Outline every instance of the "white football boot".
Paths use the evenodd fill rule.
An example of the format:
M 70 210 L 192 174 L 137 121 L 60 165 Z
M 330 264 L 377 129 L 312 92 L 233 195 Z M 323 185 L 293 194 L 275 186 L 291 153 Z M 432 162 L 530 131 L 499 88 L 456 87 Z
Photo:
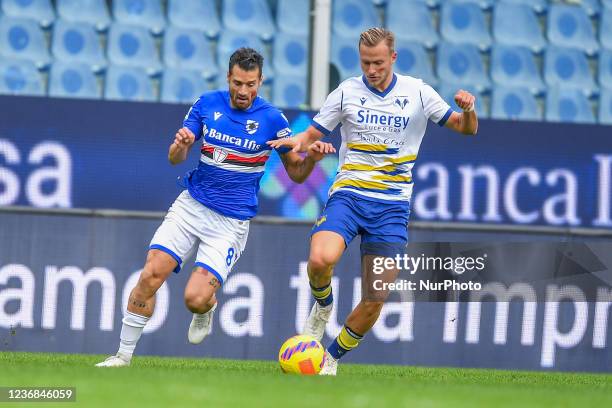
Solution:
M 325 328 L 330 316 L 331 312 L 333 308 L 333 303 L 327 306 L 322 306 L 317 302 L 315 302 L 305 322 L 304 329 L 302 334 L 307 335 L 313 337 L 319 341 L 321 341 L 325 332 Z
M 198 344 L 202 342 L 207 335 L 211 332 L 214 313 L 217 307 L 217 302 L 208 312 L 203 314 L 193 313 L 192 321 L 189 328 L 188 335 L 188 339 L 190 343 L 194 344 Z
M 120 355 L 119 354 L 117 355 L 111 356 L 107 358 L 102 362 L 96 364 L 95 366 L 98 367 L 125 367 L 130 366 L 131 361 L 124 358 Z
M 324 364 L 319 374 L 320 375 L 336 376 L 337 372 L 338 360 L 334 359 L 329 353 L 330 352 L 325 351 L 325 359 Z

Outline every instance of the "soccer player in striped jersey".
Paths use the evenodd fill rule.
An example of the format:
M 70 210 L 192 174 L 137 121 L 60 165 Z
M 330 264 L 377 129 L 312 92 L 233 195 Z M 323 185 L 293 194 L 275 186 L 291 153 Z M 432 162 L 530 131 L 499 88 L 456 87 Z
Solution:
M 346 79 L 331 93 L 307 130 L 292 138 L 268 143 L 274 147 L 287 146 L 298 152 L 328 134 L 339 124 L 342 143 L 339 154 L 339 168 L 324 210 L 312 230 L 308 270 L 309 281 L 315 302 L 305 324 L 304 333 L 321 340 L 333 305 L 331 283 L 332 271 L 345 249 L 356 235 L 361 235 L 362 281 L 371 282 L 367 275 L 373 273 L 370 264 L 374 257 L 385 257 L 403 254 L 407 241 L 407 226 L 413 182 L 411 172 L 429 120 L 463 134 L 476 134 L 478 123 L 474 109 L 475 97 L 460 89 L 453 98 L 463 113 L 454 112 L 435 90 L 420 79 L 394 73 L 393 65 L 397 57 L 394 47 L 394 34 L 382 28 L 372 28 L 362 33 L 359 40 L 360 60 L 363 76 Z M 320 374 L 336 375 L 338 359 L 357 346 L 377 320 L 388 293 L 380 293 L 370 297 L 362 296 L 362 300 L 346 319 L 343 329 L 327 349 L 326 362 Z M 390 279 L 394 281 L 397 271 L 391 271 Z
M 249 220 L 257 213 L 259 184 L 272 149 L 266 142 L 292 135 L 289 125 L 283 113 L 256 95 L 262 80 L 263 57 L 253 49 L 241 48 L 234 52 L 229 61 L 228 80 L 229 90 L 204 93 L 189 110 L 169 149 L 169 161 L 173 164 L 184 162 L 195 141 L 202 139 L 198 166 L 183 178 L 186 189 L 178 196 L 152 239 L 144 268 L 136 286 L 131 292 L 123 322 L 118 353 L 96 365 L 100 367 L 120 367 L 129 365 L 135 348 L 145 325 L 153 313 L 156 292 L 173 271 L 179 272 L 184 261 L 192 251 L 196 252 L 196 262 L 185 289 L 185 304 L 194 315 L 187 336 L 192 344 L 200 343 L 210 332 L 213 314 L 217 304 L 215 293 L 223 284 L 233 266 L 245 248 L 249 227 Z M 281 147 L 277 149 L 288 175 L 293 181 L 301 183 L 308 177 L 317 161 L 321 160 L 325 154 L 336 152 L 331 144 L 319 142 L 308 149 L 306 157 Z

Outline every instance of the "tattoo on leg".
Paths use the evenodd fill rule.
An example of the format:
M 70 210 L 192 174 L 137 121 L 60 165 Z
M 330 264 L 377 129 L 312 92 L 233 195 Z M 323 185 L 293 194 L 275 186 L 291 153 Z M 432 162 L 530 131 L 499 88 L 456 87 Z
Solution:
M 132 298 L 131 297 L 130 302 L 134 307 L 141 308 L 146 308 L 146 302 L 144 301 Z

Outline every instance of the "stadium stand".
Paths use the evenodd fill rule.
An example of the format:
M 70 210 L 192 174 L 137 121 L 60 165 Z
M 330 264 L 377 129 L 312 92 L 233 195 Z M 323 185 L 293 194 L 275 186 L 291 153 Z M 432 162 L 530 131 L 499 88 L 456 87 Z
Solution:
M 40 68 L 45 68 L 50 63 L 51 59 L 47 46 L 44 34 L 38 23 L 34 20 L 25 18 L 14 18 L 6 16 L 0 16 L 0 55 L 5 57 L 29 60 L 33 62 Z
M 39 72 L 36 66 L 32 61 L 24 60 L 16 60 L 8 58 L 0 58 L 0 93 L 10 95 L 18 95 L 41 96 L 45 95 L 45 88 L 42 75 Z
M 424 1 L 388 0 L 386 7 L 386 26 L 395 33 L 397 39 L 408 41 L 418 42 L 430 49 L 434 48 L 439 41 L 439 35 L 435 27 L 433 18 Z
M 273 65 L 278 73 L 298 75 L 302 77 L 306 77 L 308 70 L 308 38 L 305 36 L 286 34 L 275 38 L 273 52 Z
M 524 47 L 517 47 L 498 44 L 493 47 L 491 54 L 491 76 L 496 86 L 525 87 L 531 92 L 535 94 L 540 94 L 546 89 L 538 70 L 534 57 L 529 49 Z
M 180 28 L 170 25 L 166 30 L 163 41 L 163 61 L 166 67 L 199 71 L 204 78 L 210 80 L 216 77 L 219 72 L 215 63 L 215 59 L 210 44 L 204 35 L 203 32 Z
M 548 13 L 548 30 L 547 35 L 551 44 L 558 46 L 576 48 L 581 50 L 590 55 L 596 54 L 599 48 L 591 22 L 586 12 L 582 7 L 562 4 L 555 4 L 550 6 Z
M 534 52 L 541 52 L 546 45 L 546 40 L 544 39 L 543 32 L 536 15 L 532 8 L 524 4 L 515 4 L 502 2 L 497 4 L 493 12 L 493 18 L 492 23 L 494 40 L 500 43 L 510 45 L 530 47 Z M 518 26 L 521 30 L 516 30 Z
M 159 100 L 170 103 L 189 103 L 199 91 L 190 88 L 214 89 L 224 87 L 228 56 L 239 46 L 250 46 L 260 51 L 265 57 L 263 96 L 270 95 L 276 104 L 292 107 L 307 107 L 310 49 L 310 2 L 294 0 L 1 0 L 0 5 L 0 53 L 3 61 L 1 94 L 28 94 L 70 97 L 70 81 L 62 80 L 59 71 L 63 64 L 73 64 L 76 72 L 86 65 L 92 72 L 81 75 L 85 86 L 92 77 L 104 93 L 87 90 L 89 97 L 134 100 Z M 549 107 L 567 87 L 580 89 L 603 124 L 608 112 L 605 105 L 612 83 L 612 0 L 553 1 L 539 0 L 333 0 L 330 60 L 340 80 L 361 74 L 356 44 L 359 33 L 366 28 L 382 22 L 396 34 L 397 71 L 419 77 L 433 86 L 475 89 L 482 97 L 479 111 L 497 118 L 528 120 L 572 117 L 553 113 L 566 110 Z M 144 69 L 148 76 L 134 86 L 124 79 L 123 92 L 119 92 L 117 72 L 133 75 L 132 67 Z M 533 94 L 517 97 L 519 89 Z
M 576 4 L 582 7 L 586 12 L 589 17 L 593 17 L 597 16 L 601 12 L 601 8 L 600 1 L 598 0 L 580 0 L 578 3 L 574 2 L 574 4 Z
M 334 0 L 333 4 L 332 19 L 332 28 L 335 34 L 351 37 L 358 37 L 366 28 L 374 26 L 378 26 L 379 23 L 374 5 L 370 1 L 350 0 Z M 332 42 L 334 40 L 332 36 Z
M 221 25 L 215 4 L 215 0 L 202 0 L 196 1 L 174 0 L 168 0 L 168 20 L 172 25 L 186 29 L 203 31 L 208 38 L 217 38 L 221 30 Z
M 398 40 L 396 44 L 397 59 L 395 69 L 400 73 L 409 75 L 423 79 L 426 82 L 433 86 L 437 84 L 437 79 L 434 73 L 430 59 L 426 51 L 422 45 L 417 43 L 409 42 Z
M 599 39 L 603 48 L 612 49 L 612 4 L 609 8 L 607 7 L 604 8 L 601 15 L 600 28 L 600 34 Z
M 451 0 L 456 3 L 473 4 L 478 5 L 482 10 L 486 10 L 490 9 L 493 5 L 495 1 L 493 0 Z
M 88 65 L 73 62 L 69 63 L 59 62 L 54 62 L 51 67 L 50 71 L 49 88 L 49 96 L 58 97 L 83 98 L 95 99 L 101 97 L 101 91 L 98 86 L 96 78 L 91 69 Z
M 209 85 L 198 71 L 182 70 L 171 68 L 166 68 L 163 73 L 161 92 L 161 101 L 168 103 L 192 103 L 205 91 L 209 89 Z
M 278 32 L 274 39 L 272 64 L 277 74 L 275 78 L 271 94 L 273 103 L 279 106 L 290 108 L 301 108 L 307 103 L 307 88 L 309 65 L 309 36 L 310 30 L 309 11 L 309 3 L 297 0 L 278 0 L 276 7 L 276 19 L 278 26 Z
M 272 94 L 272 101 L 275 105 L 283 107 L 298 108 L 304 106 L 307 101 L 306 99 L 307 95 L 306 82 L 304 77 L 287 75 L 280 75 L 276 77 Z
M 580 89 L 570 88 L 553 87 L 548 90 L 546 101 L 546 118 L 548 121 L 559 122 L 584 123 L 595 123 L 595 118 L 589 101 L 585 95 Z
M 599 77 L 598 77 L 600 85 L 605 88 L 612 89 L 612 50 L 608 49 L 604 49 L 600 54 L 599 59 Z
M 308 37 L 310 30 L 310 20 L 309 22 L 310 7 L 309 2 L 298 0 L 278 0 L 276 16 L 276 19 L 279 31 L 283 33 L 291 34 Z
M 57 12 L 60 18 L 70 21 L 83 22 L 93 24 L 99 32 L 107 29 L 111 21 L 111 18 L 105 0 L 57 0 L 56 2 Z
M 486 73 L 482 59 L 476 46 L 468 44 L 453 44 L 441 42 L 438 46 L 437 54 L 438 66 L 438 76 L 441 81 L 445 81 L 451 83 L 462 84 L 466 87 L 471 86 L 479 90 L 480 92 L 488 90 L 490 86 L 490 82 Z
M 549 46 L 545 52 L 544 65 L 544 79 L 548 86 L 566 86 L 577 87 L 582 89 L 585 94 L 590 95 L 597 91 L 597 86 L 593 78 L 586 55 L 581 51 L 574 49 Z
M 114 65 L 109 67 L 106 77 L 104 96 L 107 100 L 144 101 L 155 101 L 154 91 L 152 82 L 147 73 L 143 68 L 135 67 L 125 67 Z
M 138 25 L 146 28 L 150 30 L 155 34 L 159 34 L 163 32 L 166 24 L 162 8 L 162 4 L 161 0 L 114 0 L 112 4 L 113 8 L 113 13 L 114 19 L 118 22 L 126 24 Z
M 272 17 L 270 7 L 266 0 L 224 0 L 222 6 L 222 19 L 224 27 L 243 33 L 247 33 L 258 36 L 264 41 L 272 41 L 276 30 Z
M 440 4 L 442 0 L 409 0 L 411 1 L 423 3 L 429 7 L 430 8 L 437 8 Z M 384 5 L 393 0 L 373 0 L 374 4 L 380 5 Z
M 17 17 L 33 19 L 37 21 L 43 28 L 47 28 L 52 25 L 55 18 L 55 13 L 50 0 L 3 0 L 1 3 L 1 9 L 4 14 L 11 17 Z
M 116 22 L 111 25 L 109 30 L 108 41 L 108 58 L 111 63 L 126 66 L 140 67 L 146 69 L 149 74 L 157 74 L 161 69 L 161 64 L 159 58 L 157 49 L 152 36 L 147 29 L 139 26 L 128 25 Z
M 441 8 L 441 35 L 446 42 L 472 44 L 483 50 L 489 49 L 491 45 L 491 37 L 485 21 L 485 15 L 477 3 L 453 0 L 445 2 Z
M 53 56 L 57 60 L 65 62 L 74 62 L 87 64 L 95 71 L 99 71 L 105 68 L 107 63 L 100 41 L 93 25 L 77 22 L 70 22 L 60 19 L 54 22 L 51 48 Z
M 356 38 L 350 37 L 344 37 L 340 35 L 335 35 L 332 40 L 330 61 L 339 72 L 341 77 L 343 80 L 350 77 L 361 75 L 361 71 Z
M 599 106 L 599 123 L 605 124 L 612 125 L 612 89 L 603 89 L 600 95 Z
M 519 88 L 521 87 L 512 88 L 499 85 L 493 88 L 491 108 L 491 118 L 506 120 L 528 120 L 537 121 L 542 120 L 542 114 L 538 108 L 537 100 L 528 88 Z
M 530 6 L 536 13 L 540 14 L 546 11 L 548 7 L 548 3 L 547 0 L 499 0 L 500 3 L 516 4 Z

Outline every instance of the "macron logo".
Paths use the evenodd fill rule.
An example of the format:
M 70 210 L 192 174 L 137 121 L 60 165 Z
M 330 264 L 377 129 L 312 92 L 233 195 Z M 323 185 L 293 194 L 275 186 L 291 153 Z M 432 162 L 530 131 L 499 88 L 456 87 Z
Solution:
M 214 119 L 215 121 L 220 117 L 222 116 L 222 113 L 218 112 L 214 112 Z

